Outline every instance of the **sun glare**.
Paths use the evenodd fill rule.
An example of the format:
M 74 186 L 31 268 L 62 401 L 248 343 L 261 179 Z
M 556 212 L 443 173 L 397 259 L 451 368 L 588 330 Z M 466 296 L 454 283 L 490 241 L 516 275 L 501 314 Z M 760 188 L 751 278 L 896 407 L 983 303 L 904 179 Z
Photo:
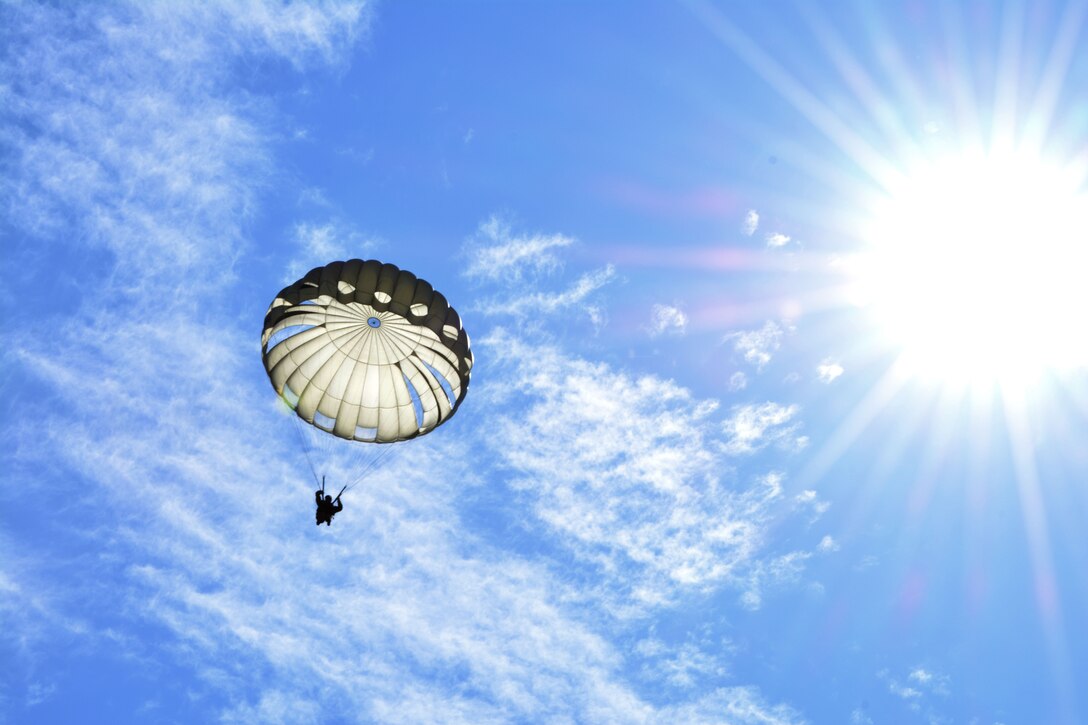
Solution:
M 912 374 L 971 384 L 1022 384 L 1049 370 L 1079 365 L 1088 360 L 1088 335 L 1084 334 L 1083 317 L 1088 306 L 1085 245 L 1088 240 L 1088 201 L 1080 190 L 1081 177 L 1032 157 L 966 153 L 920 164 L 886 184 L 881 200 L 871 212 L 871 226 L 865 231 L 870 247 L 858 262 L 858 279 L 864 302 L 871 307 L 890 343 L 899 349 L 901 366 Z

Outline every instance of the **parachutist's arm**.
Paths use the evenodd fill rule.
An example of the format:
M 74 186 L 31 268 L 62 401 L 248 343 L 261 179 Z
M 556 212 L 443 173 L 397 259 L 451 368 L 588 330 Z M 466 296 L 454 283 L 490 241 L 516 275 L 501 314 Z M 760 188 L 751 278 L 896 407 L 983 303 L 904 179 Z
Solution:
M 315 500 L 319 505 L 322 501 L 322 497 L 323 491 L 321 490 L 317 490 L 319 491 L 315 491 Z
M 335 504 L 335 509 L 333 509 L 337 512 L 341 511 L 343 509 L 343 505 L 341 501 L 338 499 L 334 502 Z

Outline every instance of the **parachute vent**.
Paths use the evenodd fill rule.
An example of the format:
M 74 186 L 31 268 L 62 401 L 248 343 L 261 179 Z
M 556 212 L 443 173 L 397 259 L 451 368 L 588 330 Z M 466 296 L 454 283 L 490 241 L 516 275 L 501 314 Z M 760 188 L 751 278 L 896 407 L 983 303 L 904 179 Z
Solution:
M 417 391 L 407 376 L 402 374 L 403 378 L 412 400 L 418 428 L 422 429 L 423 425 L 423 411 L 421 399 Z
M 270 350 L 281 342 L 307 330 L 312 329 L 316 325 L 294 325 L 282 329 L 273 334 L 269 339 L 265 346 L 266 350 Z
M 292 390 L 289 386 L 284 385 L 282 397 L 286 401 L 290 408 L 294 409 L 297 407 L 299 399 L 299 395 Z
M 448 399 L 450 407 L 453 407 L 456 403 L 456 397 L 453 392 L 452 387 L 446 378 L 433 367 L 424 361 L 421 361 L 436 379 L 440 384 Z

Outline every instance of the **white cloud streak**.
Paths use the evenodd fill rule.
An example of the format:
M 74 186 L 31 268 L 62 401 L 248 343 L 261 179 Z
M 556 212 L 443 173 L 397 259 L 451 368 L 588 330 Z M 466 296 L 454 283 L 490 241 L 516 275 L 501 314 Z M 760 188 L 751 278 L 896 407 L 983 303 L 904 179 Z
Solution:
M 772 442 L 783 444 L 790 448 L 804 447 L 805 439 L 796 435 L 799 425 L 790 423 L 800 409 L 795 405 L 784 406 L 770 401 L 762 404 L 749 404 L 733 406 L 732 415 L 723 425 L 723 429 L 728 437 L 725 447 L 726 453 L 734 456 L 754 453 Z
M 480 224 L 476 239 L 469 243 L 467 252 L 468 260 L 463 273 L 468 277 L 489 280 L 519 281 L 527 274 L 533 275 L 550 274 L 563 267 L 556 250 L 571 246 L 575 240 L 571 237 L 560 234 L 514 235 L 509 223 L 498 215 L 492 215 L 489 219 Z
M 584 274 L 568 287 L 558 291 L 535 291 L 482 302 L 472 309 L 486 316 L 502 316 L 518 318 L 534 318 L 578 306 L 594 325 L 601 323 L 602 319 L 599 308 L 594 305 L 583 304 L 596 292 L 615 278 L 615 269 L 611 264 L 606 267 Z
M 495 407 L 501 401 L 521 401 L 516 417 L 496 417 L 491 440 L 496 461 L 513 472 L 512 484 L 521 491 L 536 517 L 553 529 L 561 542 L 610 581 L 624 607 L 644 608 L 670 601 L 685 588 L 740 580 L 756 562 L 762 545 L 762 524 L 780 497 L 780 487 L 764 483 L 738 492 L 723 456 L 739 448 L 736 442 L 720 444 L 712 417 L 718 403 L 695 400 L 687 390 L 652 376 L 635 378 L 607 366 L 565 356 L 555 347 L 532 344 L 501 329 L 480 343 L 493 359 L 504 362 L 501 389 L 489 393 L 488 404 Z M 758 435 L 742 432 L 747 447 L 753 450 L 764 430 L 787 421 L 796 409 L 766 409 Z
M 485 316 L 514 318 L 538 324 L 543 317 L 576 307 L 597 331 L 605 324 L 606 314 L 599 304 L 590 303 L 595 293 L 616 278 L 616 271 L 612 264 L 583 274 L 566 288 L 555 289 L 547 278 L 563 268 L 563 261 L 557 251 L 574 244 L 574 238 L 561 234 L 516 235 L 502 216 L 494 215 L 480 225 L 474 238 L 465 243 L 465 254 L 469 258 L 462 274 L 493 292 L 470 309 Z
M 334 260 L 344 260 L 363 257 L 377 245 L 376 241 L 368 238 L 349 225 L 337 220 L 329 220 L 323 223 L 301 222 L 294 224 L 292 240 L 299 254 L 288 263 L 282 280 L 285 285 L 293 282 L 301 277 L 312 268 L 325 265 Z

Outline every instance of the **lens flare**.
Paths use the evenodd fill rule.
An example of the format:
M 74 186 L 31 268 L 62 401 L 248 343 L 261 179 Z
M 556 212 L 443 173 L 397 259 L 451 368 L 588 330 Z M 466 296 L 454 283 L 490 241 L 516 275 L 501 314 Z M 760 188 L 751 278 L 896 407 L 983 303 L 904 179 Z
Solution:
M 855 266 L 862 296 L 878 317 L 885 336 L 901 350 L 900 362 L 913 374 L 948 381 L 1009 385 L 1029 381 L 1044 371 L 1083 365 L 1088 359 L 1088 338 L 1079 333 L 1077 323 L 1088 302 L 1088 287 L 1084 280 L 1088 231 L 1088 199 L 1080 192 L 1078 176 L 1027 155 L 977 153 L 946 157 L 917 165 L 885 185 L 886 193 L 873 211 L 866 237 L 870 247 Z

